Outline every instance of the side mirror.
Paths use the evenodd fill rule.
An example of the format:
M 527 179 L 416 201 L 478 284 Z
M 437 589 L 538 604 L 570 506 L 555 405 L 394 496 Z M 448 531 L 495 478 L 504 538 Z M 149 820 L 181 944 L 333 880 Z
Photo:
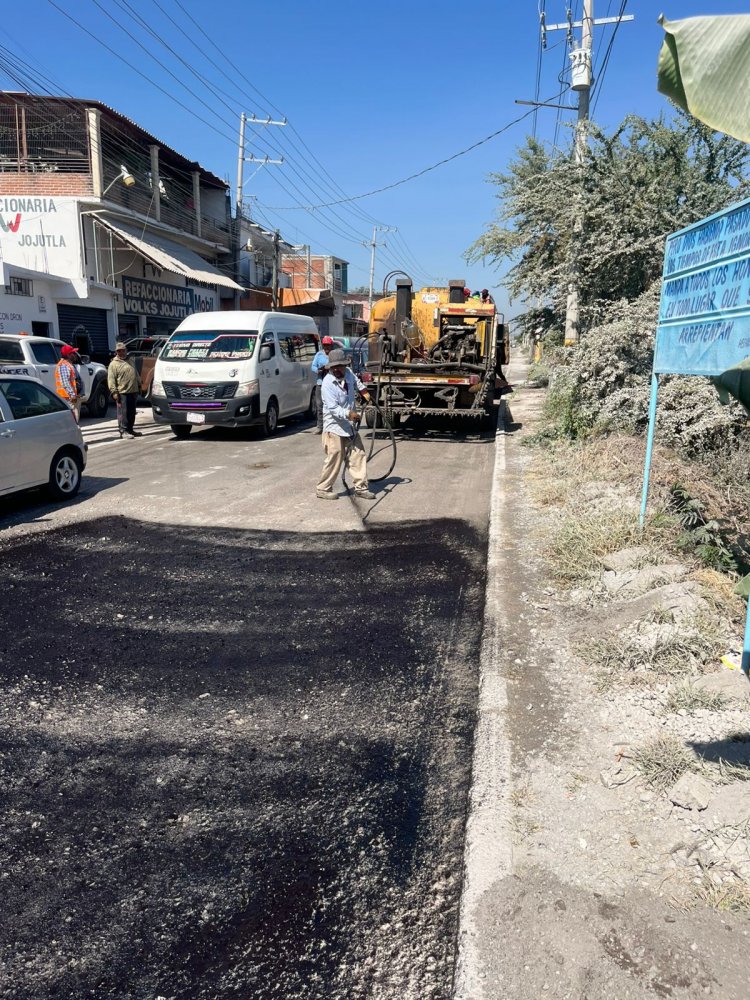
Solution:
M 90 357 L 89 355 L 79 354 L 80 360 L 80 361 L 83 365 L 87 365 L 90 364 Z
M 262 363 L 270 360 L 273 356 L 273 349 L 272 345 L 267 344 L 262 346 L 260 351 L 259 358 L 259 362 Z

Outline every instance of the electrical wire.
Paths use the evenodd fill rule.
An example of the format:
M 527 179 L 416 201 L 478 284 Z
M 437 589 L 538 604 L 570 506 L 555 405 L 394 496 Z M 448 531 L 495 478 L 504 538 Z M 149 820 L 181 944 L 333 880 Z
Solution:
M 499 129 L 466 147 L 426 167 L 399 180 L 361 194 L 336 201 L 314 205 L 302 206 L 303 210 L 311 211 L 360 200 L 393 189 L 425 175 L 430 172 L 469 153 L 502 134 L 534 113 L 533 107 L 507 123 Z M 273 210 L 293 210 L 288 206 L 268 206 Z M 547 104 L 561 96 L 563 92 L 541 103 Z
M 621 3 L 618 15 L 618 20 L 615 24 L 602 63 L 602 68 L 599 78 L 594 80 L 594 85 L 592 89 L 593 104 L 591 113 L 592 117 L 596 108 L 608 66 L 611 54 L 620 24 L 622 23 L 621 19 L 626 9 L 628 0 L 621 0 Z

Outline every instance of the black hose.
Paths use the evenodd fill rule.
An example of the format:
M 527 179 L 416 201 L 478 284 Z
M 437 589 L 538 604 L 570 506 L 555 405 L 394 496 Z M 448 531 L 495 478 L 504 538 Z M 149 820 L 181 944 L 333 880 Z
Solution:
M 379 415 L 383 423 L 383 427 L 387 430 L 390 438 L 393 453 L 391 463 L 386 473 L 381 476 L 371 478 L 371 482 L 380 482 L 388 478 L 395 467 L 397 459 L 397 447 L 393 429 L 384 412 L 376 402 L 370 404 L 376 411 L 370 448 L 367 458 L 368 462 L 373 454 L 377 437 L 377 416 Z

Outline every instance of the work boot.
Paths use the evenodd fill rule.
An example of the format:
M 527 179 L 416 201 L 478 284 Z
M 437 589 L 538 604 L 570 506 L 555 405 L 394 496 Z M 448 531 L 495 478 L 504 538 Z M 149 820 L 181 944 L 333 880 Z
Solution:
M 316 493 L 317 498 L 322 499 L 330 500 L 334 499 L 338 499 L 338 495 L 331 490 L 326 491 L 324 490 L 317 490 Z
M 127 433 L 132 437 L 136 437 L 143 436 L 142 432 L 134 430 L 131 430 Z
M 355 489 L 354 494 L 356 498 L 367 500 L 371 500 L 375 499 L 375 494 L 368 489 Z

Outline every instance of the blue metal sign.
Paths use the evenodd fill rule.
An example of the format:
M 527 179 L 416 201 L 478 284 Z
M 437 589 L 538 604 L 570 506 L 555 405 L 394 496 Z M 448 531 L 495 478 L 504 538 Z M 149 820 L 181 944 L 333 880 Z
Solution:
M 640 521 L 642 526 L 645 522 L 658 398 L 659 376 L 665 374 L 718 376 L 750 356 L 750 198 L 667 237 L 652 379 Z M 750 604 L 749 600 L 741 665 L 743 672 L 750 678 Z
M 750 200 L 746 200 L 667 237 L 654 364 L 654 374 L 671 374 L 718 375 L 750 355 Z

